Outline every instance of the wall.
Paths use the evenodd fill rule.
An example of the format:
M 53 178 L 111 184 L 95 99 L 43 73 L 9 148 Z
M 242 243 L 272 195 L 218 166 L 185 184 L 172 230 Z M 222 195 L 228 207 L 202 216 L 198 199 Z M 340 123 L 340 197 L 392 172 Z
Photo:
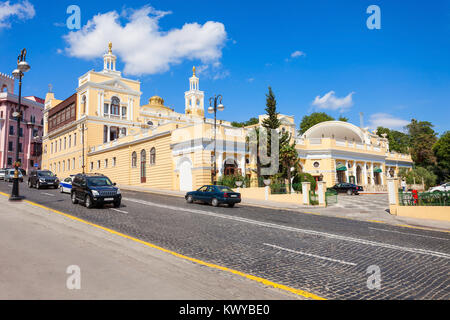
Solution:
M 391 214 L 403 217 L 415 218 L 422 219 L 428 219 L 442 221 L 450 222 L 450 206 L 401 206 L 391 205 L 390 210 Z

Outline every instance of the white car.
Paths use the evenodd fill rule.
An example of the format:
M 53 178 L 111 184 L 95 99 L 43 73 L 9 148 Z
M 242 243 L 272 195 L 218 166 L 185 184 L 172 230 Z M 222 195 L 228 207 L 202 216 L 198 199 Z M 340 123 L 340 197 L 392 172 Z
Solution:
M 60 192 L 63 193 L 71 193 L 73 179 L 75 176 L 76 175 L 71 175 L 71 176 L 67 178 L 60 182 L 59 187 L 60 185 Z
M 6 169 L 0 169 L 0 180 L 5 180 Z
M 443 184 L 439 186 L 434 187 L 429 190 L 429 192 L 434 192 L 439 191 L 443 192 L 446 191 L 450 191 L 450 182 Z

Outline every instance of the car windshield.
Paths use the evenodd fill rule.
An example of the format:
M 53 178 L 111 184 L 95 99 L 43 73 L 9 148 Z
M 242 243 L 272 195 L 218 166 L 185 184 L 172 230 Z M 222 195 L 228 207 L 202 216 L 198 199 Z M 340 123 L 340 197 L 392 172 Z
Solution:
M 87 179 L 87 185 L 91 187 L 98 187 L 107 186 L 111 186 L 113 185 L 109 178 L 105 177 L 91 177 Z
M 39 171 L 38 176 L 45 177 L 53 177 L 55 176 L 52 172 L 48 171 L 42 171 L 44 172 L 40 172 Z
M 217 186 L 217 189 L 221 192 L 235 192 L 232 189 L 226 186 Z

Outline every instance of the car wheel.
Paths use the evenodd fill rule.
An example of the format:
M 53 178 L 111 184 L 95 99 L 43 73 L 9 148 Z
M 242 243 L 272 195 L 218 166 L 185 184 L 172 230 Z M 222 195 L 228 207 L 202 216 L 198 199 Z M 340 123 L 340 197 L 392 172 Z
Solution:
M 213 198 L 212 201 L 212 206 L 217 207 L 219 206 L 219 201 L 215 198 Z
M 121 205 L 121 201 L 116 201 L 118 202 L 114 202 L 113 206 L 115 207 L 113 208 L 119 208 Z
M 28 182 L 28 187 L 31 188 L 32 188 L 32 184 L 30 179 Z
M 91 197 L 88 195 L 86 195 L 85 200 L 85 204 L 86 208 L 91 209 L 93 207 L 93 203 Z
M 228 206 L 230 208 L 232 208 L 236 205 L 233 203 L 229 203 Z
M 347 195 L 351 196 L 353 194 L 352 190 L 347 190 Z
M 72 202 L 73 204 L 77 204 L 78 202 L 78 200 L 76 198 L 75 192 L 72 192 L 71 197 Z
M 40 187 L 40 182 L 37 182 L 36 187 L 38 189 L 40 189 L 41 185 Z
M 60 193 L 64 193 L 63 187 L 61 185 L 60 188 Z
M 189 203 L 193 203 L 193 197 L 190 195 L 189 195 L 186 200 L 188 204 Z

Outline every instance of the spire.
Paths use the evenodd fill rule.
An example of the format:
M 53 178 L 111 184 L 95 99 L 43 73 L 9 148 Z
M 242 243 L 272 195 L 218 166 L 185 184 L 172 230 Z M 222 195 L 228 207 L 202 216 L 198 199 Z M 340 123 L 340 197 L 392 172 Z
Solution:
M 108 54 L 112 54 L 112 42 L 110 41 L 108 46 L 109 48 Z
M 195 78 L 196 74 L 196 68 L 194 65 L 193 70 L 193 75 Z

